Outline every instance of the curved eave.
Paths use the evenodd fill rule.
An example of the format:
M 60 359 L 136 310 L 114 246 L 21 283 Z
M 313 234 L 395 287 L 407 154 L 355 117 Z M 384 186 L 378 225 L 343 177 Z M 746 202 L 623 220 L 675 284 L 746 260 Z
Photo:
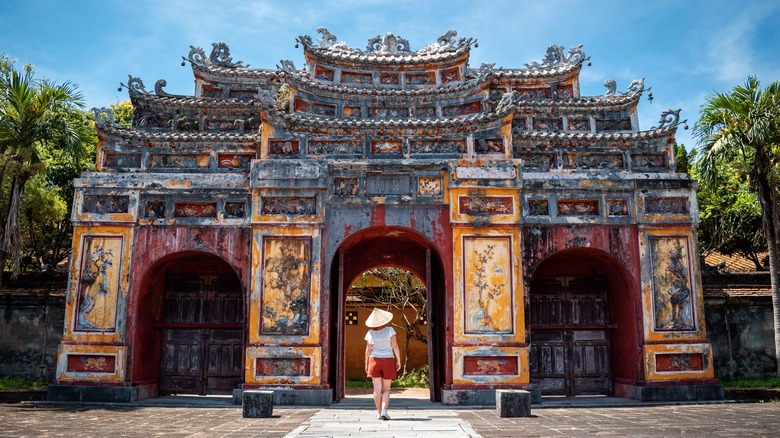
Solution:
M 525 79 L 566 76 L 580 71 L 582 67 L 582 60 L 578 61 L 578 62 L 570 64 L 561 64 L 556 67 L 541 69 L 507 69 L 495 70 L 494 75 L 499 78 L 518 79 Z
M 154 132 L 131 129 L 105 124 L 96 124 L 96 129 L 99 136 L 103 135 L 115 138 L 129 141 L 158 142 L 192 142 L 233 143 L 256 144 L 260 142 L 260 137 L 254 134 L 221 132 L 182 132 L 158 131 Z
M 295 75 L 290 76 L 290 84 L 300 90 L 307 91 L 311 89 L 332 94 L 355 96 L 407 97 L 417 97 L 451 95 L 472 92 L 480 91 L 486 88 L 490 82 L 490 78 L 486 78 L 481 81 L 465 81 L 458 84 L 450 85 L 449 84 L 432 87 L 425 87 L 410 89 L 387 88 L 355 87 L 331 84 Z
M 242 107 L 246 108 L 255 107 L 259 107 L 259 100 L 253 100 L 226 99 L 214 98 L 173 95 L 164 95 L 148 94 L 131 91 L 129 94 L 132 103 L 140 106 L 149 107 L 155 106 L 160 107 L 170 106 L 173 107 L 192 107 L 207 108 L 230 107 Z
M 224 67 L 216 65 L 212 65 L 204 66 L 205 65 L 192 64 L 193 73 L 196 78 L 200 78 L 215 82 L 230 82 L 255 83 L 260 83 L 278 81 L 283 81 L 287 74 L 284 71 L 276 69 L 257 69 L 245 67 Z
M 561 100 L 541 99 L 519 99 L 513 106 L 519 110 L 535 110 L 547 108 L 554 108 L 557 110 L 612 110 L 630 108 L 636 107 L 642 95 L 640 92 L 624 95 L 583 97 L 576 99 Z
M 536 140 L 564 140 L 601 141 L 622 140 L 635 141 L 666 137 L 670 135 L 674 135 L 676 131 L 676 125 L 671 125 L 646 131 L 597 133 L 584 133 L 537 131 L 523 131 L 513 132 L 513 136 L 518 138 Z
M 333 50 L 326 50 L 315 48 L 304 48 L 304 54 L 307 60 L 315 61 L 315 63 L 337 67 L 344 67 L 371 70 L 380 68 L 385 69 L 392 67 L 409 70 L 418 67 L 431 64 L 443 65 L 456 64 L 467 60 L 470 50 L 470 46 L 465 46 L 451 52 L 433 53 L 428 54 L 406 53 L 399 55 L 341 51 Z

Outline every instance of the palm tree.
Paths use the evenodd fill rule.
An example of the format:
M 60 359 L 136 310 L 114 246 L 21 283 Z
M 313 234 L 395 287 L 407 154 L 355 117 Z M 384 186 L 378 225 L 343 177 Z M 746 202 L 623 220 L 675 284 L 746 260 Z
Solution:
M 32 66 L 24 66 L 24 73 L 13 69 L 13 63 L 5 62 L 0 79 L 0 151 L 8 160 L 8 165 L 3 167 L 3 171 L 12 179 L 2 241 L 0 245 L 0 273 L 9 257 L 13 257 L 13 279 L 20 273 L 20 260 L 22 249 L 20 226 L 20 205 L 25 186 L 29 179 L 44 168 L 43 157 L 47 148 L 60 148 L 76 157 L 84 156 L 85 151 L 83 146 L 88 131 L 84 129 L 83 119 L 73 116 L 73 112 L 83 107 L 82 98 L 75 85 L 69 82 L 57 85 L 45 80 L 35 80 Z
M 774 318 L 775 348 L 778 374 L 780 376 L 780 298 L 778 272 L 778 238 L 780 234 L 780 209 L 778 203 L 778 183 L 780 156 L 780 82 L 774 82 L 761 91 L 758 78 L 750 76 L 744 86 L 736 87 L 729 93 L 716 93 L 708 98 L 701 108 L 701 117 L 693 129 L 701 147 L 698 153 L 697 163 L 702 185 L 711 187 L 718 184 L 719 166 L 727 164 L 738 170 L 745 177 L 756 192 L 761 209 L 763 227 L 768 247 Z

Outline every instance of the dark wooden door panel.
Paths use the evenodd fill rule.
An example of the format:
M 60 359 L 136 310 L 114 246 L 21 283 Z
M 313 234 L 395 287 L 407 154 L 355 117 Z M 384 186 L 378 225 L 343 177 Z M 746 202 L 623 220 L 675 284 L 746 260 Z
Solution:
M 229 393 L 243 381 L 243 331 L 241 327 L 243 318 L 241 285 L 237 278 L 229 276 L 188 275 L 168 278 L 165 304 L 161 371 L 160 392 L 167 393 L 224 394 Z
M 560 278 L 535 280 L 531 285 L 530 302 L 531 340 L 529 351 L 529 364 L 532 382 L 541 388 L 543 395 L 560 395 L 611 394 L 613 389 L 611 373 L 608 306 L 605 281 L 601 279 Z

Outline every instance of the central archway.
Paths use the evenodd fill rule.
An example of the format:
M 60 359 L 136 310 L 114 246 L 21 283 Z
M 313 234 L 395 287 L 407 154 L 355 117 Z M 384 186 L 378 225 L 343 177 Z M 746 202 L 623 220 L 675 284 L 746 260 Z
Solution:
M 425 281 L 428 297 L 427 320 L 429 380 L 430 386 L 430 399 L 437 402 L 440 398 L 441 386 L 444 373 L 444 344 L 445 326 L 435 322 L 445 320 L 444 300 L 446 285 L 442 260 L 433 244 L 420 234 L 407 228 L 382 226 L 365 229 L 350 236 L 339 247 L 331 263 L 330 281 L 331 301 L 329 355 L 331 362 L 329 369 L 329 381 L 334 390 L 334 401 L 344 398 L 345 378 L 345 311 L 349 286 L 355 278 L 363 272 L 374 267 L 389 266 L 406 269 Z

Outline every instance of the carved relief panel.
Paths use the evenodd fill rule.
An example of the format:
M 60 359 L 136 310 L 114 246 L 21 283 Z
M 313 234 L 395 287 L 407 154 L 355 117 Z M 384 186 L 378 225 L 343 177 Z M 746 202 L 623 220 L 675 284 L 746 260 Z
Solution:
M 310 294 L 311 278 L 310 274 L 311 242 L 309 238 L 289 238 L 267 237 L 263 239 L 262 258 L 263 262 L 262 278 L 261 324 L 259 328 L 261 335 L 308 335 L 310 322 Z
M 511 238 L 507 236 L 487 237 L 468 236 L 463 238 L 464 278 L 463 310 L 465 334 L 512 333 L 514 329 L 513 321 L 512 268 Z
M 114 332 L 116 328 L 117 302 L 120 292 L 120 279 L 124 238 L 120 236 L 82 236 L 82 252 L 79 272 L 77 305 L 74 331 Z
M 692 304 L 692 289 L 689 243 L 687 237 L 683 236 L 650 238 L 650 248 L 652 259 L 652 270 L 653 326 L 655 330 L 695 330 L 694 310 Z

